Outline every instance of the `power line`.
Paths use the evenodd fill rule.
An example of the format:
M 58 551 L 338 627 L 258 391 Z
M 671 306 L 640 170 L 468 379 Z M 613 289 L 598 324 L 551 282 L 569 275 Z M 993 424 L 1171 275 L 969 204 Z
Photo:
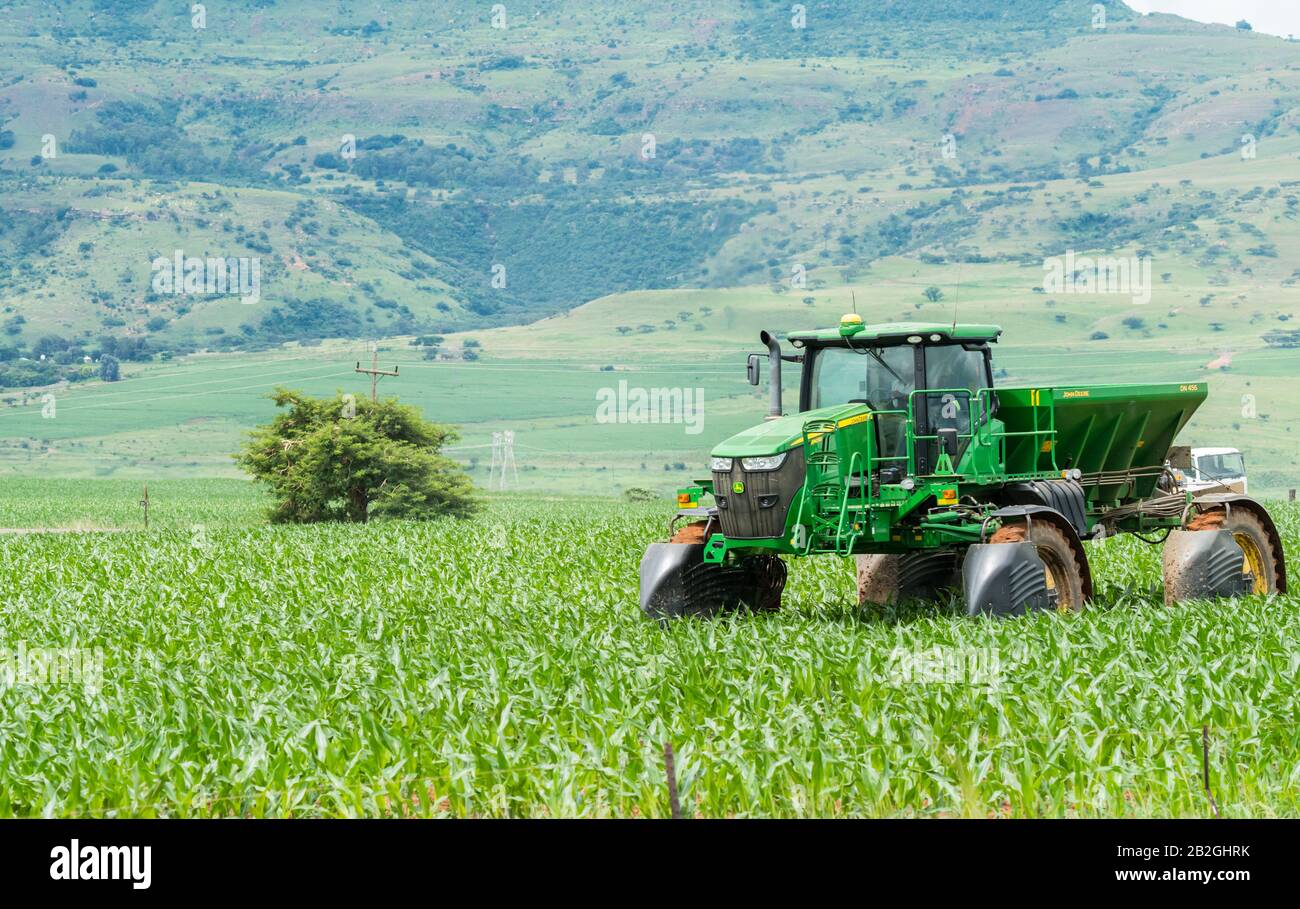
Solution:
M 107 398 L 128 396 L 140 393 L 148 394 L 137 389 L 121 391 L 99 391 L 95 388 L 89 388 L 77 397 L 79 403 L 93 403 Z M 303 369 L 281 372 L 267 372 L 254 375 L 248 378 L 265 378 L 273 376 L 289 376 L 308 371 L 332 368 L 335 364 L 317 364 Z M 230 381 L 238 381 L 239 377 L 210 379 L 205 381 L 168 386 L 172 388 L 190 388 Z M 182 373 L 170 373 L 147 378 L 160 378 L 177 375 Z M 140 379 L 147 377 L 137 376 L 131 378 Z M 321 378 L 313 375 L 305 378 Z M 167 397 L 182 397 L 177 394 Z
M 263 384 L 221 389 L 177 395 L 167 395 L 119 403 L 100 408 L 106 411 L 135 409 L 138 405 L 179 399 L 213 395 L 275 387 L 282 384 L 278 381 Z M 317 379 L 321 379 L 352 374 L 351 370 L 324 375 L 311 377 Z M 18 415 L 26 413 L 23 408 L 16 408 L 6 413 L 0 413 L 0 417 Z

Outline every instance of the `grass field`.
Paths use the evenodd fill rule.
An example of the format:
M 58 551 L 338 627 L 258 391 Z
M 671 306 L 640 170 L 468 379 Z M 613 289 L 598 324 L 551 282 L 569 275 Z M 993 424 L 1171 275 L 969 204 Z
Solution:
M 3 649 L 102 653 L 101 668 L 61 684 L 12 684 L 0 691 L 0 815 L 288 815 L 661 816 L 669 811 L 661 749 L 673 743 L 684 806 L 697 816 L 816 815 L 1205 816 L 1210 810 L 1201 789 L 1201 727 L 1208 724 L 1213 794 L 1225 816 L 1299 815 L 1294 641 L 1300 633 L 1297 596 L 1162 607 L 1158 549 L 1127 538 L 1089 545 L 1099 596 L 1083 615 L 994 621 L 962 619 L 953 604 L 858 612 L 848 564 L 830 557 L 796 562 L 781 614 L 658 628 L 637 610 L 637 564 L 645 544 L 661 535 L 668 510 L 595 498 L 494 500 L 481 520 L 286 528 L 259 524 L 260 494 L 236 480 L 157 483 L 150 531 L 140 530 L 135 482 L 4 480 L 0 486 L 0 527 L 52 528 L 93 523 L 118 532 L 0 534 Z M 1276 506 L 1291 563 L 1300 557 L 1300 508 Z

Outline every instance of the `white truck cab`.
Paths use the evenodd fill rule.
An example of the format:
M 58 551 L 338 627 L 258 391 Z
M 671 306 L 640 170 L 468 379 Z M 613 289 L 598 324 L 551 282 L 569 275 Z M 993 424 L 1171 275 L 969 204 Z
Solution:
M 1179 483 L 1179 487 L 1194 493 L 1233 492 L 1244 494 L 1248 493 L 1248 483 L 1243 455 L 1238 449 L 1226 447 L 1198 447 L 1176 446 L 1170 450 L 1169 463 Z

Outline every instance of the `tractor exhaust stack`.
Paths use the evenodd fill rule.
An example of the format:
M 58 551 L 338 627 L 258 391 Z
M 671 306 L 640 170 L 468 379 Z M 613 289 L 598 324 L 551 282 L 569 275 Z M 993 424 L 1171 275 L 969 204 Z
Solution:
M 782 389 L 781 368 L 782 356 L 779 343 L 766 330 L 760 332 L 760 340 L 768 347 L 769 355 L 770 385 L 770 404 L 769 413 L 765 419 L 770 420 L 779 419 L 782 415 Z

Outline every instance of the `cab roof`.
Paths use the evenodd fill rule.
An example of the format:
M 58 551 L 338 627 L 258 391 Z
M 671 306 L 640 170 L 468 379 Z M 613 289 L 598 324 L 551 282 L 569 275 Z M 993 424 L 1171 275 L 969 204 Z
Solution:
M 929 342 L 932 335 L 939 335 L 939 341 L 961 341 L 965 342 L 996 341 L 1002 332 L 1000 326 L 988 324 L 962 324 L 910 322 L 868 324 L 860 331 L 851 336 L 851 342 L 874 341 L 884 343 L 903 343 L 911 336 L 920 336 Z M 787 337 L 788 341 L 802 343 L 842 343 L 844 339 L 838 326 L 830 328 L 790 332 Z

